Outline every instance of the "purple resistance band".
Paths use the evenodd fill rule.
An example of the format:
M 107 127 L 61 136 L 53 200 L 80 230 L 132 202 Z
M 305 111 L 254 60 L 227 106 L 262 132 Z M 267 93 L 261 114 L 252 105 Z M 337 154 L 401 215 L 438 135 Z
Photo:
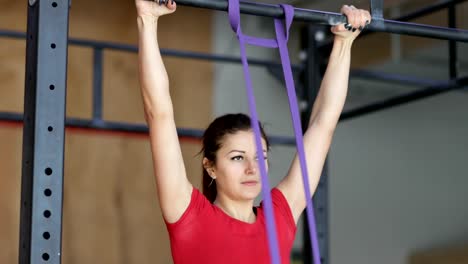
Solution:
M 283 8 L 285 15 L 285 21 L 278 19 L 274 20 L 276 35 L 276 40 L 252 37 L 243 34 L 240 25 L 240 15 L 239 0 L 229 0 L 228 10 L 230 23 L 239 40 L 241 57 L 243 68 L 253 131 L 254 131 L 258 157 L 260 161 L 264 161 L 264 156 L 262 148 L 260 130 L 252 83 L 248 67 L 247 56 L 245 48 L 246 44 L 270 48 L 278 48 L 280 53 L 287 91 L 295 136 L 298 155 L 300 163 L 304 186 L 304 190 L 307 203 L 306 212 L 307 214 L 313 254 L 315 264 L 320 264 L 320 257 L 315 220 L 311 198 L 304 148 L 302 130 L 300 121 L 295 89 L 287 46 L 287 42 L 289 35 L 289 29 L 292 23 L 294 14 L 294 8 L 289 5 L 279 5 Z M 280 260 L 275 221 L 273 211 L 268 178 L 264 162 L 259 162 L 262 184 L 262 191 L 271 260 L 272 264 L 279 264 Z

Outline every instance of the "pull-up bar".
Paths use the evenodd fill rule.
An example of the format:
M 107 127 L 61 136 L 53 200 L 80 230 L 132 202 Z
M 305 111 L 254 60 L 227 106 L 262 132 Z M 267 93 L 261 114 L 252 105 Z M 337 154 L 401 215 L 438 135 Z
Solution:
M 400 34 L 424 37 L 448 40 L 453 40 L 463 42 L 468 42 L 468 30 L 456 29 L 404 22 L 383 19 L 378 21 L 375 18 L 367 28 L 369 30 L 379 32 L 383 32 Z M 336 13 L 295 8 L 294 20 L 298 21 L 311 22 L 332 25 L 347 22 L 344 15 Z M 261 16 L 279 18 L 284 16 L 283 10 L 279 6 L 273 5 L 248 2 L 240 2 L 240 13 Z M 187 6 L 203 8 L 221 11 L 228 11 L 228 2 L 217 0 L 176 0 L 177 4 Z

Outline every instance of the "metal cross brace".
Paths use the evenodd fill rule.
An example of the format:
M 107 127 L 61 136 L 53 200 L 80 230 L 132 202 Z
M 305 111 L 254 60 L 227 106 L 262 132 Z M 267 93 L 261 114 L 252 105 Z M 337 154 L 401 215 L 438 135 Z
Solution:
M 383 27 L 384 26 L 383 9 L 384 5 L 383 0 L 371 0 L 370 3 L 371 8 L 371 12 L 373 24 L 379 27 Z

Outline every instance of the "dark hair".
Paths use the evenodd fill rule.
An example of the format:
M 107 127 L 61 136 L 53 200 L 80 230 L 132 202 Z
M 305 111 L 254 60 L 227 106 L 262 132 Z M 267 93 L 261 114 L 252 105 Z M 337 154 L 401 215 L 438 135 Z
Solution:
M 251 120 L 249 116 L 241 113 L 236 114 L 227 114 L 217 118 L 208 126 L 203 135 L 202 142 L 203 146 L 200 152 L 203 153 L 203 157 L 207 158 L 212 164 L 216 164 L 216 152 L 221 148 L 224 137 L 229 134 L 234 134 L 239 131 L 246 131 L 252 129 L 251 124 Z M 203 175 L 202 178 L 202 189 L 203 193 L 210 202 L 213 203 L 217 195 L 217 191 L 216 180 L 212 182 L 212 179 L 202 164 Z M 269 142 L 264 131 L 262 124 L 259 122 L 262 138 L 266 141 L 267 149 L 269 149 Z

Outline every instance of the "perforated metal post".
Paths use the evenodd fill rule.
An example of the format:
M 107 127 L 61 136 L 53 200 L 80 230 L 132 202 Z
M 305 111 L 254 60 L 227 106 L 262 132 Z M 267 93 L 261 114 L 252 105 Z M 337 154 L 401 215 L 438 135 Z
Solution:
M 39 0 L 28 2 L 28 18 L 25 85 L 23 147 L 20 227 L 19 264 L 34 263 L 61 263 L 61 258 L 62 202 L 63 192 L 64 130 L 65 116 L 67 55 L 68 35 L 68 16 L 69 4 L 68 0 Z

